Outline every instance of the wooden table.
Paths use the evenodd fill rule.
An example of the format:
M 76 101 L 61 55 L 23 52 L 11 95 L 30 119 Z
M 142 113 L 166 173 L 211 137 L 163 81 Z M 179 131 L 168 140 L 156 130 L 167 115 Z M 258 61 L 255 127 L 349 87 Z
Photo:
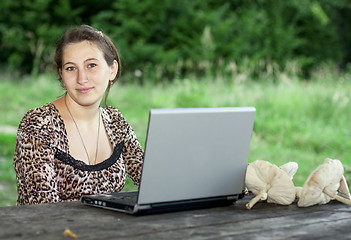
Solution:
M 351 207 L 337 202 L 332 202 L 326 205 L 303 208 L 299 208 L 294 204 L 287 206 L 282 206 L 264 203 L 259 203 L 251 210 L 247 210 L 244 205 L 250 200 L 246 197 L 232 206 L 188 211 L 141 216 L 133 216 L 83 205 L 79 202 L 49 204 L 15 207 L 0 207 L 0 239 L 68 239 L 63 236 L 63 232 L 67 228 L 78 235 L 78 239 L 95 239 L 99 240 L 108 239 L 206 239 L 333 239 L 351 239 Z

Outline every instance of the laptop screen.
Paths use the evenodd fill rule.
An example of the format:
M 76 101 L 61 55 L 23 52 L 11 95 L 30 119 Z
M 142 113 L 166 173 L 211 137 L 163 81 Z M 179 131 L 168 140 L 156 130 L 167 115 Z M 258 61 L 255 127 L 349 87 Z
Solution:
M 176 201 L 221 196 L 229 196 L 242 193 L 244 186 L 245 175 L 256 108 L 250 107 L 230 108 L 198 108 L 176 109 L 151 109 L 145 148 L 144 161 L 138 199 L 138 204 L 145 204 Z

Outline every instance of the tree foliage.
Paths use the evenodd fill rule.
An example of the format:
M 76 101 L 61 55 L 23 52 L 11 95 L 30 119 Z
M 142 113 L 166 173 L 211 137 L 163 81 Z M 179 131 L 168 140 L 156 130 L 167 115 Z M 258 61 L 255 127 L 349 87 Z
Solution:
M 82 24 L 88 24 L 102 30 L 114 40 L 122 56 L 123 65 L 131 71 L 161 65 L 172 71 L 170 66 L 175 65 L 182 61 L 187 62 L 182 69 L 184 72 L 193 70 L 207 64 L 214 64 L 219 61 L 234 62 L 240 65 L 244 58 L 254 62 L 267 61 L 276 63 L 282 69 L 288 61 L 295 60 L 307 72 L 314 66 L 326 61 L 338 63 L 344 68 L 351 59 L 350 49 L 351 35 L 351 3 L 347 0 L 291 0 L 287 1 L 279 0 L 176 0 L 146 0 L 142 1 L 134 0 L 72 0 L 4 0 L 0 6 L 0 60 L 9 70 L 35 74 L 46 71 L 52 67 L 55 44 L 67 28 Z

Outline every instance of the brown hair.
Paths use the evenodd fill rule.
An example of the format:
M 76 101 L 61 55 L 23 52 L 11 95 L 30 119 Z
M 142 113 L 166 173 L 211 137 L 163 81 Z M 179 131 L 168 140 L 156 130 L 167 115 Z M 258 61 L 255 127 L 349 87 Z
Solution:
M 118 65 L 118 71 L 115 78 L 108 85 L 105 96 L 105 104 L 107 107 L 107 99 L 110 89 L 111 85 L 116 82 L 121 72 L 121 67 L 120 58 L 118 52 L 111 39 L 100 31 L 90 26 L 86 25 L 81 25 L 81 26 L 70 29 L 64 33 L 61 39 L 58 43 L 56 47 L 55 57 L 56 69 L 59 74 L 59 78 L 62 84 L 62 80 L 59 72 L 62 70 L 62 59 L 63 51 L 66 45 L 73 43 L 78 43 L 84 41 L 88 41 L 95 44 L 103 53 L 104 58 L 108 65 L 112 66 L 114 60 L 116 60 Z

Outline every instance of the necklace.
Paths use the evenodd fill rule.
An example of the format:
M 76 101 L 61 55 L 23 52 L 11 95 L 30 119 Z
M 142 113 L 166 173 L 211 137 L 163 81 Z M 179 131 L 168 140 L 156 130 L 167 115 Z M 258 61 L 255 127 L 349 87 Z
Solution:
M 65 105 L 74 123 L 79 135 L 84 148 L 90 165 L 91 165 L 91 163 L 89 155 L 83 139 L 78 127 L 78 126 L 74 118 L 67 105 L 66 97 L 67 93 L 64 98 Z M 99 109 L 98 127 L 97 141 L 96 145 L 96 149 L 95 158 L 94 164 L 96 164 L 97 157 L 98 151 L 99 140 L 100 130 L 100 120 L 101 116 L 100 107 Z

